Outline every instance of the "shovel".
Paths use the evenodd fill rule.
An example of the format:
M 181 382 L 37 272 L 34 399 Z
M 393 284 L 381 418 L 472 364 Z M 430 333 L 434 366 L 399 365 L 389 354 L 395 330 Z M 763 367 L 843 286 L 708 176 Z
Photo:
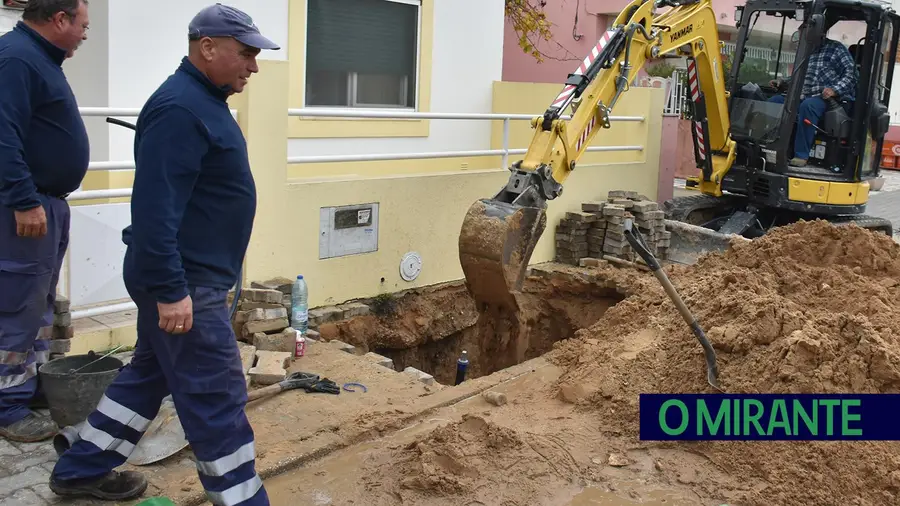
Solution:
M 631 246 L 641 257 L 661 284 L 689 327 L 703 347 L 707 366 L 707 379 L 709 384 L 718 391 L 722 391 L 718 384 L 718 372 L 715 352 L 702 329 L 673 286 L 661 266 L 644 241 L 641 233 L 634 227 L 632 218 L 626 218 L 624 235 Z
M 157 462 L 177 453 L 189 445 L 179 419 L 171 396 L 166 396 L 158 413 L 126 462 L 136 466 L 146 465 Z M 291 373 L 284 381 L 248 393 L 247 403 L 279 394 L 285 391 L 303 388 L 309 392 L 340 393 L 339 387 L 331 380 L 321 379 L 319 375 L 302 372 Z M 80 439 L 78 435 L 82 424 L 64 428 L 52 441 L 57 454 L 61 455 Z

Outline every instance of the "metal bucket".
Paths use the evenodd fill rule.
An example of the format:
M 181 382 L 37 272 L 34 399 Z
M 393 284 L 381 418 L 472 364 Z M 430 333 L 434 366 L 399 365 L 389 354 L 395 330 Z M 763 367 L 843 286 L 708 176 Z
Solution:
M 86 420 L 88 416 L 97 406 L 106 389 L 114 380 L 125 363 L 111 355 L 98 360 L 98 354 L 91 352 L 83 355 L 74 355 L 53 360 L 40 367 L 39 373 L 52 420 L 60 427 L 74 426 Z M 97 361 L 74 374 L 70 372 L 96 360 Z

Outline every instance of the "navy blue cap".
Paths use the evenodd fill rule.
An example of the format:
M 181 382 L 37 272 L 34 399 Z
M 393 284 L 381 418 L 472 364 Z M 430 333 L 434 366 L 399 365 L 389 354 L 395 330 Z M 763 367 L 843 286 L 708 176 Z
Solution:
M 189 25 L 189 37 L 193 39 L 204 37 L 231 37 L 249 46 L 260 49 L 279 50 L 279 46 L 261 34 L 250 16 L 244 12 L 232 7 L 218 3 L 203 9 L 192 19 Z

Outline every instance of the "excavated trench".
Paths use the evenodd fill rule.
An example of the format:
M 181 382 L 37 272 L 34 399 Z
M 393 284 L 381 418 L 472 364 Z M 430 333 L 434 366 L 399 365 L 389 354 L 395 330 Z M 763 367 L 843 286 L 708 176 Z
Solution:
M 341 322 L 322 325 L 319 330 L 325 340 L 339 339 L 366 352 L 374 352 L 392 359 L 396 370 L 400 371 L 410 366 L 433 375 L 437 382 L 446 385 L 454 385 L 458 360 L 463 350 L 467 352 L 469 363 L 466 380 L 490 374 L 542 355 L 550 350 L 556 342 L 573 337 L 578 330 L 591 326 L 611 307 L 624 299 L 625 295 L 608 284 L 549 270 L 527 279 L 521 301 L 522 309 L 518 320 L 480 315 L 473 300 L 462 283 L 448 284 L 379 297 L 365 302 L 371 307 L 372 314 Z

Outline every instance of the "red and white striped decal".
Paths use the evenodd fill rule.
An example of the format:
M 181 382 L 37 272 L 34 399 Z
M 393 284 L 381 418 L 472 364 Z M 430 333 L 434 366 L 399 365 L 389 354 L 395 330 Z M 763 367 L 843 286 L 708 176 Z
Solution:
M 576 152 L 581 150 L 581 147 L 586 143 L 589 136 L 595 126 L 596 126 L 597 120 L 596 112 L 591 118 L 591 119 L 587 126 L 579 138 L 576 144 Z
M 688 62 L 688 71 L 689 89 L 692 100 L 696 103 L 698 103 L 700 99 L 698 77 L 696 67 L 696 62 L 692 57 Z M 694 121 L 695 128 L 698 142 L 698 149 L 701 159 L 706 160 L 704 134 L 702 124 L 698 121 Z
M 597 58 L 602 50 L 609 42 L 615 32 L 614 30 L 609 30 L 604 35 L 592 49 L 591 53 L 585 58 L 574 74 L 578 75 L 582 75 L 587 69 Z M 569 99 L 576 89 L 575 85 L 567 85 L 552 103 L 550 107 L 556 107 L 561 108 L 565 101 Z

